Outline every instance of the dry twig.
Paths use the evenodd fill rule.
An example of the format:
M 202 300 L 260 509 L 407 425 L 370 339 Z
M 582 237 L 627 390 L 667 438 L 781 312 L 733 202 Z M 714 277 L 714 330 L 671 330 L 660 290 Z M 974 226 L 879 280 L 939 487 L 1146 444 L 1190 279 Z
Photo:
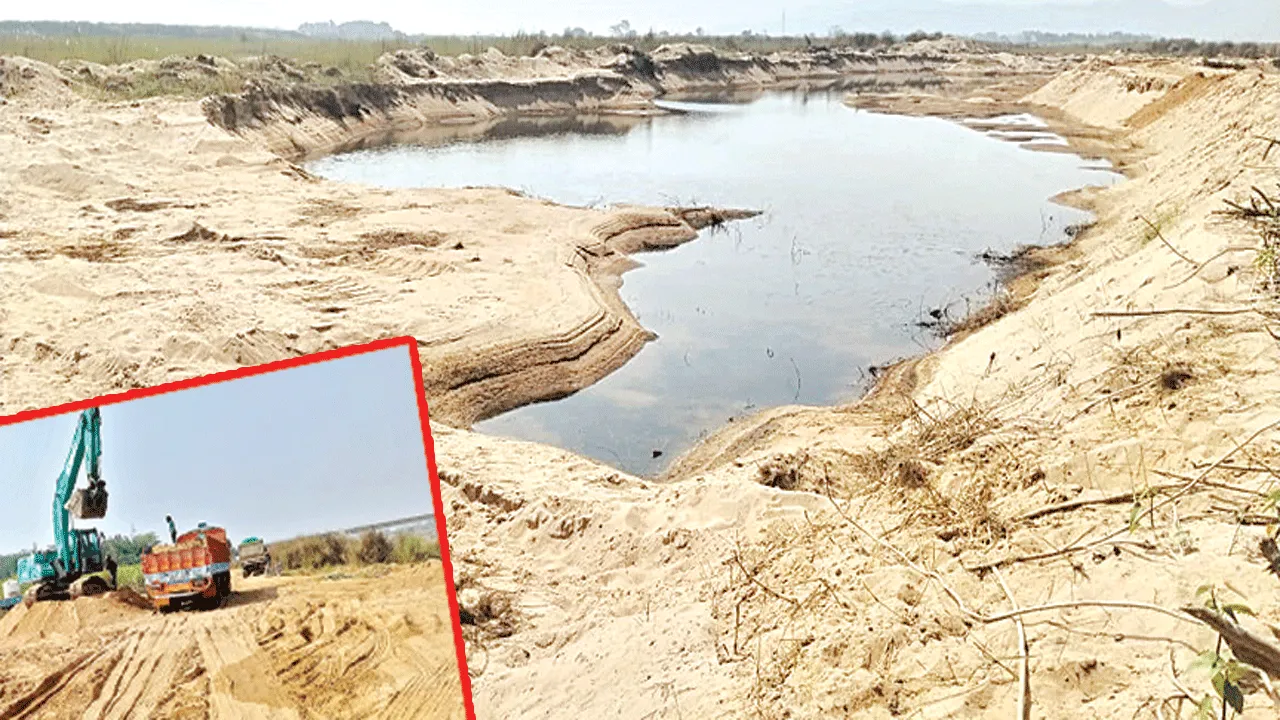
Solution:
M 1268 640 L 1231 621 L 1221 614 L 1206 607 L 1190 606 L 1182 608 L 1182 611 L 1215 630 L 1231 649 L 1235 657 L 1241 662 L 1259 669 L 1272 678 L 1280 678 L 1280 647 Z
M 1268 315 L 1266 311 L 1253 307 L 1245 308 L 1223 308 L 1219 309 L 1207 308 L 1167 308 L 1142 311 L 1099 311 L 1092 313 L 1092 317 L 1138 317 L 1177 314 L 1224 316 L 1252 313 Z
M 1019 697 L 1019 705 L 1018 717 L 1022 720 L 1031 720 L 1031 692 L 1029 674 L 1029 647 L 1025 628 L 1023 620 L 1019 617 L 1014 620 L 1016 626 L 1021 657 L 1020 670 L 1020 677 L 1021 693 Z M 1018 605 L 1009 587 L 997 568 L 995 572 L 998 581 L 1015 611 L 1019 609 Z
M 741 559 L 739 552 L 735 551 L 732 557 L 732 559 L 742 572 L 746 578 L 772 596 L 778 599 L 786 602 L 797 608 L 801 605 L 800 601 L 794 598 L 779 593 L 770 588 L 758 579 L 750 572 L 746 568 Z
M 1203 265 L 1195 261 L 1190 258 L 1177 249 L 1172 243 L 1165 238 L 1161 230 L 1144 216 L 1139 217 L 1162 243 L 1172 251 L 1177 257 L 1190 264 L 1198 267 Z
M 1046 559 L 1088 550 L 1107 544 L 1133 544 L 1142 545 L 1146 543 L 1117 541 L 1118 538 L 1128 532 L 1131 526 L 1169 505 L 1205 483 L 1208 476 L 1240 451 L 1266 432 L 1280 426 L 1280 419 L 1260 428 L 1217 460 L 1202 470 L 1200 474 L 1183 484 L 1179 490 L 1158 503 L 1153 503 L 1134 517 L 1131 523 L 1100 538 L 1082 543 L 1077 542 L 1058 551 L 1022 556 L 1007 557 L 967 569 L 978 572 L 1013 563 Z

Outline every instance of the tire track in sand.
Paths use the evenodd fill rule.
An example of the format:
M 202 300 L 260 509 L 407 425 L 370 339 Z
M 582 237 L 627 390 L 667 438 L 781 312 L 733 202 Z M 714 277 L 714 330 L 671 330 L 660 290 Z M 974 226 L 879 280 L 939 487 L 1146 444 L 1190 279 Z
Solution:
M 136 608 L 120 611 L 106 597 L 71 604 L 51 603 L 7 617 L 0 638 L 0 718 L 216 720 L 301 720 L 313 718 L 461 719 L 465 714 L 439 565 L 422 565 L 333 582 L 315 577 L 258 579 L 240 583 L 230 603 L 219 610 L 162 615 Z

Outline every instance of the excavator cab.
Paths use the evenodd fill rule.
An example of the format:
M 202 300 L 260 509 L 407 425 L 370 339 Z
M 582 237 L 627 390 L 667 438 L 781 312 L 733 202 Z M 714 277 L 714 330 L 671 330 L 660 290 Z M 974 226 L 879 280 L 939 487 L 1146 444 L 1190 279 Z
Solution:
M 101 572 L 105 569 L 104 560 L 104 555 L 101 542 L 101 534 L 96 530 L 91 529 L 87 530 L 75 530 L 78 554 L 78 574 L 84 574 Z

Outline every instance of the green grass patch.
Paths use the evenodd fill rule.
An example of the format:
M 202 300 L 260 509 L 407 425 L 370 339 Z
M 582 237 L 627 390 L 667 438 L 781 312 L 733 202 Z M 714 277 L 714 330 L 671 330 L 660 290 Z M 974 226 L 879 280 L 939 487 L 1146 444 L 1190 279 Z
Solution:
M 117 568 L 117 587 L 122 588 L 129 588 L 138 591 L 142 591 L 145 587 L 144 578 L 140 564 L 131 564 L 129 565 L 122 565 Z

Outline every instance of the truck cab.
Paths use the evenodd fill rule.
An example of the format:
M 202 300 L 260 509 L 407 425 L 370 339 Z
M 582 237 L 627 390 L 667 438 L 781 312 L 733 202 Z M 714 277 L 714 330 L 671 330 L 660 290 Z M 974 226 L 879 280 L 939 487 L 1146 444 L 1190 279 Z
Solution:
M 141 564 L 147 593 L 156 608 L 164 613 L 184 606 L 215 607 L 222 605 L 231 593 L 231 548 L 224 529 L 201 524 L 199 528 L 179 536 L 173 544 L 155 546 L 143 555 Z
M 243 577 L 249 577 L 255 575 L 262 575 L 266 573 L 271 564 L 271 557 L 270 552 L 264 541 L 257 537 L 250 537 L 241 542 L 237 549 L 237 553 Z

